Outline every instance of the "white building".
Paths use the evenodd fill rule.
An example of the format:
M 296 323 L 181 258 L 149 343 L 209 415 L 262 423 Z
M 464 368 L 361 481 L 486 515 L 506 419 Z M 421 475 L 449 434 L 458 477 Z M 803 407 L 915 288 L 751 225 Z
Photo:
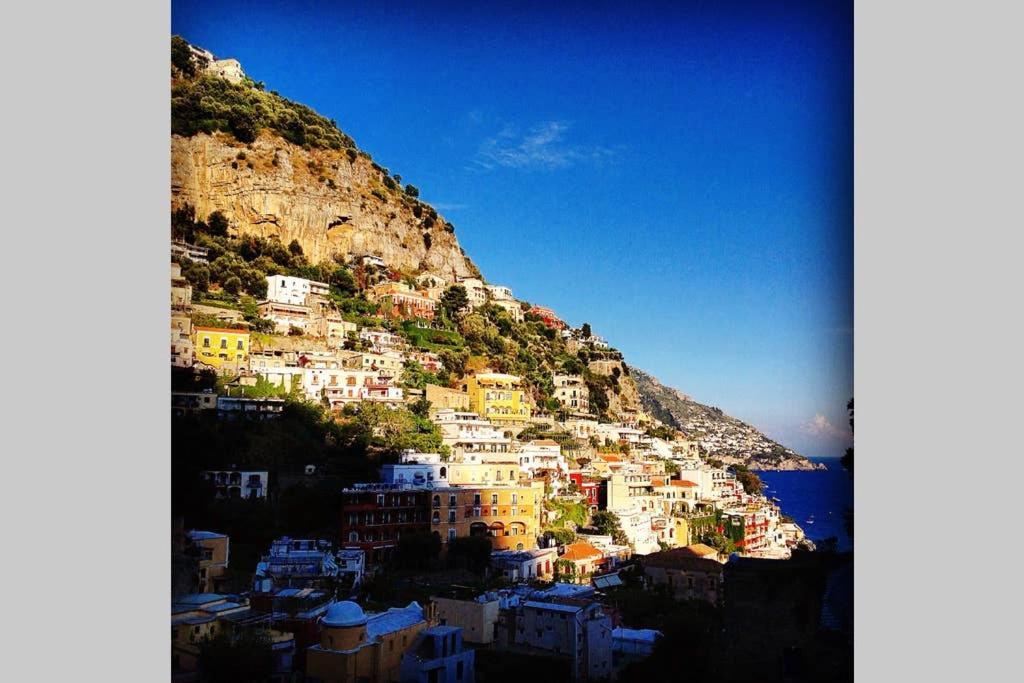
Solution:
M 575 375 L 553 374 L 554 396 L 567 411 L 584 414 L 589 413 L 589 390 L 582 378 Z
M 338 567 L 339 576 L 350 575 L 352 578 L 352 584 L 354 587 L 360 584 L 365 571 L 365 552 L 361 549 L 346 548 L 337 551 L 336 556 L 336 563 Z
M 254 591 L 268 593 L 275 589 L 288 586 L 307 587 L 319 579 L 337 577 L 339 568 L 331 551 L 331 545 L 327 540 L 304 539 L 295 539 L 285 536 L 271 542 L 270 552 L 257 563 L 254 579 Z
M 308 304 L 307 298 L 310 294 L 317 295 L 326 295 L 330 287 L 325 283 L 308 280 L 303 278 L 280 275 L 266 276 L 267 284 L 267 300 L 276 303 L 303 306 Z
M 506 311 L 513 320 L 518 323 L 523 322 L 524 318 L 524 314 L 520 302 L 516 301 L 497 300 L 491 302 L 496 306 Z
M 459 411 L 452 409 L 440 409 L 431 419 L 440 428 L 442 435 L 442 442 L 450 447 L 457 457 L 469 453 L 489 452 L 493 453 L 509 451 L 512 443 L 511 437 L 496 429 L 492 424 L 475 413 Z
M 386 464 L 381 467 L 380 474 L 380 479 L 382 483 L 390 484 L 422 486 L 448 486 L 446 463 L 442 462 L 439 454 L 423 453 L 418 453 L 414 451 L 408 451 L 402 454 L 400 462 L 396 464 Z
M 654 524 L 656 515 L 652 514 L 651 508 L 644 509 L 637 504 L 627 510 L 621 510 L 616 513 L 619 518 L 620 526 L 635 554 L 643 555 L 657 552 L 661 549 L 659 543 L 659 535 Z
M 341 347 L 348 338 L 349 333 L 357 333 L 358 327 L 355 323 L 347 321 L 336 315 L 327 314 L 314 316 L 306 329 L 307 334 L 326 340 L 327 345 L 333 348 Z
M 492 302 L 503 301 L 514 301 L 511 289 L 505 286 L 497 285 L 485 285 L 485 288 Z
M 521 445 L 515 454 L 518 458 L 520 466 L 532 476 L 539 471 L 550 471 L 555 472 L 560 476 L 568 476 L 568 465 L 566 459 L 561 453 L 561 449 L 558 443 L 552 440 L 534 440 Z
M 371 329 L 365 328 L 359 331 L 359 339 L 365 341 L 371 345 L 374 352 L 380 354 L 391 351 L 400 351 L 407 346 L 405 339 L 401 336 L 384 330 Z
M 181 241 L 171 241 L 171 258 L 179 260 L 185 257 L 194 262 L 204 263 L 208 263 L 208 249 Z
M 308 306 L 272 301 L 259 302 L 258 309 L 260 317 L 273 321 L 275 326 L 275 334 L 288 334 L 292 327 L 296 328 L 305 332 L 310 325 L 310 310 Z
M 194 345 L 192 339 L 192 325 L 190 316 L 186 313 L 180 312 L 173 312 L 171 316 L 171 366 L 176 367 L 192 367 L 195 361 L 194 352 Z
M 351 367 L 371 371 L 387 371 L 392 373 L 396 376 L 400 374 L 404 367 L 404 360 L 401 354 L 393 352 L 382 354 L 366 352 L 362 352 L 354 355 L 345 362 Z
M 265 471 L 250 471 L 229 469 L 231 470 L 208 470 L 201 473 L 202 477 L 214 485 L 215 489 L 215 495 L 219 498 L 241 498 L 260 499 L 266 497 L 269 481 L 269 473 Z
M 465 288 L 469 302 L 470 308 L 477 308 L 486 304 L 488 300 L 488 292 L 486 287 L 480 279 L 476 278 L 466 278 L 460 277 L 457 284 L 460 284 Z
M 491 571 L 498 573 L 510 582 L 528 581 L 539 578 L 550 579 L 553 575 L 558 556 L 558 547 L 551 547 L 528 550 L 507 550 L 493 551 L 491 555 Z

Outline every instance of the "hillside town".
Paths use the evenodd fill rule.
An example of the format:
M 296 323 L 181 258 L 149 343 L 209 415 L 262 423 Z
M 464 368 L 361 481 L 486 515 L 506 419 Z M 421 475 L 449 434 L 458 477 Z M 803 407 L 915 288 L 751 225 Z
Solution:
M 495 303 L 515 321 L 536 320 L 579 348 L 609 349 L 607 341 L 589 331 L 570 327 L 550 309 L 516 302 L 509 289 L 469 278 L 450 284 L 435 275 L 419 277 L 415 286 L 389 279 L 366 287 L 365 297 L 376 306 L 374 326 L 353 323 L 331 305 L 329 284 L 292 276 L 266 276 L 266 298 L 256 303 L 267 333 L 256 333 L 237 309 L 194 301 L 192 285 L 182 276 L 180 260 L 203 262 L 207 255 L 195 244 L 173 244 L 171 274 L 171 365 L 179 373 L 216 374 L 215 387 L 171 393 L 172 415 L 218 421 L 266 421 L 280 419 L 293 401 L 316 405 L 341 420 L 377 405 L 393 411 L 423 406 L 441 441 L 435 452 L 407 449 L 379 468 L 378 477 L 343 487 L 335 534 L 328 538 L 274 540 L 252 572 L 250 585 L 225 586 L 231 538 L 216 529 L 181 531 L 180 546 L 193 548 L 199 558 L 195 592 L 175 596 L 171 620 L 176 681 L 196 676 L 200 639 L 216 633 L 256 627 L 269 633 L 278 680 L 464 681 L 473 681 L 474 653 L 482 647 L 564 659 L 571 680 L 611 680 L 624 663 L 651 652 L 658 630 L 628 627 L 602 601 L 603 589 L 624 585 L 623 571 L 646 589 L 663 590 L 680 599 L 720 604 L 729 563 L 741 558 L 786 559 L 799 547 L 813 547 L 773 500 L 746 488 L 734 469 L 708 460 L 702 443 L 636 410 L 620 421 L 600 420 L 591 409 L 587 384 L 580 375 L 554 373 L 552 403 L 537 406 L 521 377 L 484 368 L 445 384 L 409 382 L 408 369 L 435 377 L 445 368 L 441 355 L 414 343 L 401 322 L 428 331 L 445 294 L 452 286 L 465 290 L 464 313 Z M 368 613 L 358 602 L 362 585 L 389 575 L 405 538 L 433 537 L 440 557 L 467 553 L 482 540 L 487 574 L 504 587 Z M 218 499 L 269 500 L 282 472 L 245 469 L 226 461 L 202 473 Z M 572 628 L 562 631 L 523 625 L 561 623 L 567 614 Z M 351 264 L 382 266 L 363 254 Z
M 523 300 L 507 285 L 488 282 L 457 244 L 451 224 L 323 117 L 251 81 L 235 60 L 220 60 L 177 37 L 172 42 L 172 186 L 170 291 L 172 460 L 172 676 L 174 681 L 254 680 L 371 683 L 471 683 L 479 681 L 647 681 L 656 668 L 685 663 L 691 672 L 724 680 L 775 680 L 775 673 L 826 665 L 847 648 L 852 626 L 848 596 L 837 586 L 835 553 L 820 553 L 746 465 L 742 453 L 778 446 L 736 420 L 663 421 L 646 409 L 622 354 L 586 322 L 574 327 L 549 306 Z M 287 226 L 299 214 L 323 218 L 327 239 Z M 263 173 L 259 212 L 241 205 Z M 247 188 L 216 195 L 242 176 Z M 217 183 L 198 178 L 216 167 Z

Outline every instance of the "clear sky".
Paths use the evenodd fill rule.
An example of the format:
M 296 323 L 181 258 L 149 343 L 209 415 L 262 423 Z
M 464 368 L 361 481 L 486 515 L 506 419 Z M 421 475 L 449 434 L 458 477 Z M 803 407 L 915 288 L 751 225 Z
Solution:
M 386 3 L 219 2 L 174 0 L 171 30 L 222 58 L 237 58 L 249 76 L 337 121 L 375 160 L 420 188 L 422 197 L 453 223 L 461 243 L 490 282 L 509 285 L 520 299 L 551 306 L 574 326 L 586 322 L 626 354 L 627 361 L 704 403 L 716 405 L 807 456 L 840 455 L 850 440 L 845 404 L 853 394 L 852 2 L 506 3 L 454 2 Z

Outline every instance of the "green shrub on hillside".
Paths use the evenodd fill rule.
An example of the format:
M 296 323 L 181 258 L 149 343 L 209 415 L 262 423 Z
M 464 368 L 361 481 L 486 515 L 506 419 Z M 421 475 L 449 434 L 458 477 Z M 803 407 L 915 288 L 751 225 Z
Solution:
M 265 92 L 245 83 L 234 84 L 222 78 L 210 75 L 199 75 L 193 78 L 187 76 L 172 85 L 171 118 L 172 133 L 188 137 L 201 132 L 211 133 L 218 131 L 230 133 L 241 142 L 253 142 L 262 130 L 269 129 L 294 144 L 316 148 L 342 149 L 356 147 L 352 139 L 337 128 L 334 123 L 305 106 L 288 100 L 273 92 Z

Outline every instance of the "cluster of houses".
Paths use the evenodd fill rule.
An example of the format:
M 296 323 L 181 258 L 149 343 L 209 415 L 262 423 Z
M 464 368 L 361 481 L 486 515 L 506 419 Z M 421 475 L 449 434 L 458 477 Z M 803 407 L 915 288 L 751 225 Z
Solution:
M 783 559 L 804 537 L 794 523 L 786 523 L 773 501 L 746 491 L 730 469 L 712 466 L 700 457 L 701 444 L 679 436 L 672 441 L 652 436 L 644 427 L 654 421 L 639 411 L 614 424 L 591 417 L 589 392 L 582 377 L 557 373 L 552 376 L 557 415 L 536 407 L 518 376 L 483 370 L 463 378 L 457 387 L 428 384 L 422 391 L 401 386 L 401 374 L 411 361 L 436 374 L 445 368 L 437 354 L 414 348 L 400 334 L 343 321 L 328 302 L 328 285 L 291 276 L 267 276 L 267 299 L 258 303 L 260 316 L 272 321 L 280 343 L 254 342 L 238 310 L 193 304 L 189 284 L 171 264 L 171 366 L 212 369 L 240 387 L 264 382 L 335 410 L 370 401 L 393 407 L 425 399 L 445 446 L 444 453 L 404 452 L 396 463 L 382 465 L 378 479 L 343 489 L 337 541 L 279 538 L 258 563 L 249 591 L 228 592 L 228 538 L 215 532 L 190 531 L 187 542 L 199 557 L 195 592 L 175 598 L 171 619 L 175 680 L 196 680 L 199 643 L 208 636 L 253 628 L 269 634 L 274 653 L 275 680 L 293 680 L 296 673 L 317 681 L 474 681 L 474 646 L 561 657 L 568 680 L 607 680 L 631 658 L 649 655 L 659 633 L 625 628 L 597 597 L 601 590 L 620 584 L 619 568 L 639 557 L 646 584 L 664 587 L 680 598 L 720 602 L 726 554 L 700 542 L 709 532 L 728 538 L 740 556 Z M 482 595 L 437 597 L 430 603 L 368 614 L 353 599 L 367 574 L 381 570 L 395 555 L 401 536 L 433 533 L 446 553 L 457 539 L 481 537 L 491 542 L 490 572 L 505 578 L 515 587 Z M 367 295 L 384 318 L 430 321 L 449 282 L 424 273 L 414 283 L 389 280 L 368 286 Z M 221 419 L 275 419 L 283 413 L 285 400 L 182 391 L 172 393 L 173 414 L 215 413 Z M 267 496 L 271 473 L 227 468 L 201 473 L 216 497 L 261 499 Z M 471 307 L 496 304 L 520 321 L 526 311 L 508 288 L 460 277 Z M 570 328 L 550 309 L 535 305 L 528 311 L 575 346 L 608 350 L 605 339 Z M 558 518 L 565 505 L 614 513 L 619 529 L 610 535 Z M 192 325 L 195 310 L 222 321 L 224 326 Z M 176 243 L 177 255 L 200 260 L 199 247 Z M 559 542 L 555 528 L 572 531 L 573 541 Z M 529 587 L 537 581 L 555 582 L 547 590 Z
M 235 637 L 246 631 L 262 633 L 272 647 L 273 681 L 311 680 L 328 682 L 359 681 L 415 683 L 454 683 L 475 681 L 477 650 L 484 649 L 546 657 L 549 666 L 558 666 L 566 681 L 610 680 L 627 663 L 650 655 L 661 633 L 651 629 L 624 628 L 617 610 L 603 605 L 599 586 L 554 582 L 539 588 L 514 578 L 508 588 L 475 594 L 455 588 L 433 597 L 424 606 L 416 602 L 375 612 L 368 612 L 353 599 L 365 572 L 361 551 L 335 549 L 325 540 L 278 538 L 259 562 L 249 590 L 229 592 L 219 584 L 227 572 L 229 539 L 221 534 L 193 530 L 185 534 L 202 567 L 196 591 L 174 597 L 171 612 L 172 666 L 173 681 L 199 681 L 201 646 L 205 639 L 228 633 Z M 495 552 L 494 566 L 507 568 L 516 563 L 512 552 Z
M 798 526 L 783 522 L 778 506 L 766 497 L 747 493 L 732 471 L 710 465 L 697 455 L 697 444 L 683 439 L 672 441 L 652 437 L 636 427 L 574 418 L 553 425 L 589 439 L 585 448 L 576 441 L 570 453 L 553 439 L 520 440 L 514 436 L 522 423 L 515 414 L 490 410 L 492 401 L 516 404 L 518 377 L 499 376 L 504 389 L 495 393 L 490 377 L 468 379 L 465 397 L 472 409 L 431 405 L 430 416 L 440 430 L 449 454 L 405 452 L 398 463 L 382 466 L 379 481 L 356 484 L 344 492 L 340 537 L 344 547 L 363 550 L 371 567 L 388 561 L 403 533 L 432 532 L 445 544 L 468 535 L 490 537 L 496 560 L 505 565 L 511 556 L 523 561 L 508 572 L 523 579 L 557 577 L 580 583 L 634 555 L 648 555 L 697 543 L 708 531 L 724 535 L 743 556 L 785 558 L 802 538 Z M 616 514 L 623 535 L 618 544 L 607 536 L 581 534 L 575 543 L 553 548 L 543 531 L 557 521 L 545 501 L 584 505 L 589 514 L 603 510 Z M 456 392 L 444 389 L 448 404 L 456 403 Z

